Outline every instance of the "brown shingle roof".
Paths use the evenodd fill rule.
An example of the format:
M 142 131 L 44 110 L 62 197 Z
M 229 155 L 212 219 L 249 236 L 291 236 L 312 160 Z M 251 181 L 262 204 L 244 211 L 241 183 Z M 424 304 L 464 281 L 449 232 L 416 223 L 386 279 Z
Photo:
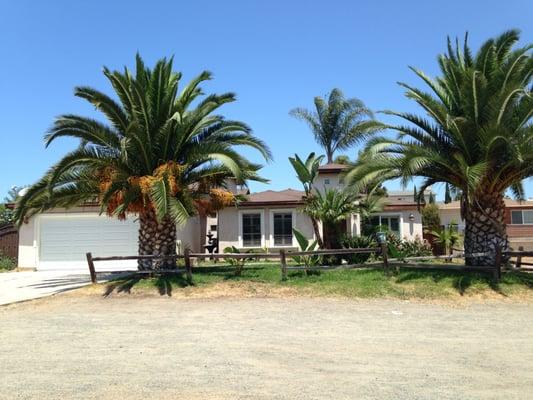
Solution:
M 287 205 L 293 205 L 302 204 L 302 197 L 306 194 L 302 191 L 291 189 L 284 189 L 286 190 L 277 191 L 269 190 L 255 193 L 248 195 L 247 200 L 240 203 L 241 206 L 277 204 L 280 205 L 286 204 Z
M 327 164 L 321 165 L 318 170 L 319 170 L 319 173 L 336 173 L 341 172 L 347 169 L 348 167 L 347 165 L 334 163 L 329 163 Z

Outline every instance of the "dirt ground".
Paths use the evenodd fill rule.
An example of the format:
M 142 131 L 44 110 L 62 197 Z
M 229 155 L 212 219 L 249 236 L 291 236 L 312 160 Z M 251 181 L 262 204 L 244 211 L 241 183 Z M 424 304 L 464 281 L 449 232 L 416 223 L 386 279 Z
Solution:
M 160 297 L 134 298 L 68 294 L 0 308 L 0 399 L 369 399 L 524 399 L 531 396 L 533 385 L 533 304 L 495 302 L 452 305 L 390 300 L 351 300 L 295 297 L 281 298 L 225 298 L 191 299 Z

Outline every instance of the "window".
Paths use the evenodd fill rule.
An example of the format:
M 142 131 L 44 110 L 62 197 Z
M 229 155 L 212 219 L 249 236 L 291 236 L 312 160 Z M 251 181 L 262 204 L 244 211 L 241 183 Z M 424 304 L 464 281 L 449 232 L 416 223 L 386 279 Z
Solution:
M 400 237 L 400 220 L 399 216 L 373 216 L 370 220 L 370 224 L 375 227 L 382 226 L 386 228 L 391 232 Z
M 292 246 L 292 212 L 277 212 L 273 214 L 273 228 L 274 246 Z
M 331 179 L 327 178 L 325 179 L 324 180 L 324 184 L 329 185 L 330 184 L 330 180 Z
M 215 232 L 217 231 L 217 225 L 210 225 L 210 231 Z
M 261 246 L 261 240 L 262 236 L 261 227 L 261 214 L 257 213 L 247 213 L 242 215 L 242 236 L 243 246 L 248 247 Z
M 514 211 L 511 211 L 511 223 L 514 224 L 533 224 L 533 210 L 518 210 Z

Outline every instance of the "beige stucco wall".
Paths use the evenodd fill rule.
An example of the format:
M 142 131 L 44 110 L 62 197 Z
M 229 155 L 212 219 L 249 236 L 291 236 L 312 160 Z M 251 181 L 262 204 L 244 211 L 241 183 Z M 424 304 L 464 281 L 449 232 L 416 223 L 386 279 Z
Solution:
M 242 247 L 242 238 L 240 241 L 240 230 L 239 226 L 242 212 L 257 212 L 262 214 L 262 241 L 265 247 L 269 249 L 281 247 L 274 246 L 271 236 L 273 233 L 273 227 L 271 221 L 271 212 L 276 210 L 293 211 L 294 227 L 303 233 L 307 238 L 311 239 L 315 238 L 311 221 L 306 215 L 301 213 L 297 208 L 291 207 L 270 207 L 246 208 L 238 209 L 234 207 L 222 209 L 218 214 L 219 246 L 221 253 L 225 247 L 234 246 L 238 248 Z M 297 248 L 297 242 L 293 237 L 293 246 Z
M 464 231 L 464 222 L 461 218 L 460 209 L 439 209 L 439 214 L 441 222 L 441 225 L 447 226 L 451 224 L 452 223 L 458 224 L 459 228 L 460 231 Z
M 326 189 L 343 189 L 344 187 L 343 183 L 341 182 L 340 175 L 331 173 L 332 174 L 319 174 L 315 180 L 313 186 L 315 189 L 323 193 Z M 329 184 L 326 184 L 324 180 L 329 179 Z
M 37 268 L 39 250 L 38 245 L 38 223 L 39 215 L 31 218 L 19 228 L 19 243 L 18 266 L 21 268 Z M 189 220 L 184 226 L 177 226 L 176 236 L 177 240 L 181 242 L 183 246 L 187 246 L 194 252 L 202 251 L 200 229 L 199 217 L 196 216 L 189 219 Z M 99 207 L 75 207 L 68 209 L 52 209 L 43 214 L 64 214 L 83 213 L 99 215 Z M 138 218 L 133 215 L 127 218 Z

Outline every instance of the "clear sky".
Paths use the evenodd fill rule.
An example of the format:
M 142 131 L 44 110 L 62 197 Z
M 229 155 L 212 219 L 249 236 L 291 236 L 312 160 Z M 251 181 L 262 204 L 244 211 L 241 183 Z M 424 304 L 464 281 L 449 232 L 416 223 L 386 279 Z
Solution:
M 72 95 L 75 85 L 89 85 L 109 93 L 111 89 L 101 72 L 104 65 L 114 69 L 127 65 L 133 68 L 135 52 L 139 51 L 149 65 L 162 56 L 175 56 L 175 69 L 182 71 L 186 81 L 205 69 L 212 71 L 215 77 L 205 88 L 208 92 L 235 91 L 239 101 L 224 108 L 225 116 L 246 121 L 271 147 L 275 160 L 263 169 L 263 175 L 272 180 L 271 185 L 252 184 L 252 190 L 300 188 L 286 157 L 296 152 L 304 156 L 311 151 L 320 151 L 306 125 L 288 116 L 289 110 L 297 106 L 311 107 L 313 96 L 326 94 L 334 87 L 340 87 L 348 97 L 360 97 L 372 110 L 418 111 L 411 102 L 405 99 L 397 81 L 421 84 L 406 67 L 413 65 L 432 75 L 437 73 L 436 56 L 445 50 L 446 35 L 462 37 L 468 29 L 474 49 L 486 39 L 510 28 L 522 29 L 522 43 L 533 42 L 533 0 L 523 0 L 369 1 L 314 0 L 223 1 L 215 0 L 193 1 L 100 1 L 56 1 L 0 0 L 0 164 L 0 200 L 11 186 L 33 183 L 64 153 L 75 146 L 75 141 L 62 140 L 45 149 L 41 138 L 58 114 L 69 113 L 96 116 L 91 106 Z M 526 182 L 527 196 L 533 197 L 533 181 Z M 387 187 L 398 189 L 398 184 L 393 182 Z M 258 154 L 249 153 L 258 162 Z M 356 153 L 355 149 L 348 154 L 353 157 Z

